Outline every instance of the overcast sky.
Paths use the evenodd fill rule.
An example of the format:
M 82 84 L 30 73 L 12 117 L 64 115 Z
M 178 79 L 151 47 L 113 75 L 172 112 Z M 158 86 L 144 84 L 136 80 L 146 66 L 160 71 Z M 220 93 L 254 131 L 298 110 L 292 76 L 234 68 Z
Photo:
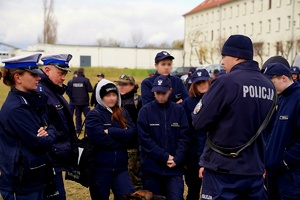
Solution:
M 86 45 L 96 44 L 97 38 L 114 38 L 124 42 L 129 43 L 132 32 L 141 32 L 146 43 L 154 43 L 159 44 L 163 42 L 171 42 L 177 39 L 183 39 L 184 33 L 184 19 L 182 15 L 191 10 L 204 0 L 55 0 L 55 15 L 58 21 L 58 44 L 88 44 Z M 42 0 L 0 0 L 0 42 L 11 44 L 23 48 L 37 43 L 37 37 L 42 33 L 43 19 Z

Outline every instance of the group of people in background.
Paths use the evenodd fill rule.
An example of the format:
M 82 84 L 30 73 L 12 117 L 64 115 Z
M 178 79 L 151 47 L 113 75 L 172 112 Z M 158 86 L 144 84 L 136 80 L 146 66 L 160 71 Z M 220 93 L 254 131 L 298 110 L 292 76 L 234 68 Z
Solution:
M 77 137 L 83 129 L 82 113 L 85 117 L 85 132 L 89 141 L 95 148 L 95 153 L 92 180 L 89 187 L 91 198 L 95 200 L 108 200 L 112 190 L 115 200 L 124 199 L 124 195 L 141 189 L 150 191 L 155 195 L 162 196 L 169 200 L 182 200 L 184 192 L 184 180 L 188 188 L 186 200 L 247 199 L 284 199 L 300 199 L 300 102 L 299 67 L 291 66 L 282 56 L 275 56 L 266 61 L 260 70 L 258 63 L 253 60 L 253 45 L 251 39 L 243 35 L 231 35 L 223 45 L 221 63 L 224 67 L 223 71 L 214 70 L 212 78 L 206 69 L 190 68 L 185 85 L 179 77 L 170 76 L 174 57 L 165 51 L 159 52 L 154 59 L 156 73 L 142 81 L 140 96 L 134 77 L 128 74 L 123 74 L 115 81 L 107 80 L 103 73 L 97 74 L 98 81 L 93 88 L 82 67 L 74 72 L 74 77 L 64 86 L 66 74 L 70 72 L 69 63 L 72 57 L 69 53 L 42 57 L 43 69 L 39 69 L 37 64 L 42 54 L 11 58 L 3 61 L 2 76 L 4 84 L 12 88 L 0 111 L 0 192 L 4 200 L 19 199 L 39 200 L 44 199 L 66 199 L 62 173 L 76 168 L 78 163 L 78 152 Z M 65 92 L 69 97 L 69 103 L 62 97 Z M 76 118 L 76 127 L 73 121 L 74 111 Z

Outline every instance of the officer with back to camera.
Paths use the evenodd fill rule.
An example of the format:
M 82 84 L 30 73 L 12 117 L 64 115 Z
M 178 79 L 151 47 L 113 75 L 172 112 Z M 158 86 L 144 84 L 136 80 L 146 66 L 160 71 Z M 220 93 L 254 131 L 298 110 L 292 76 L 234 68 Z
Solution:
M 48 97 L 47 106 L 49 110 L 49 118 L 56 130 L 55 132 L 56 138 L 50 154 L 55 172 L 55 182 L 56 190 L 53 190 L 53 194 L 50 194 L 44 198 L 50 200 L 62 200 L 66 199 L 66 196 L 62 174 L 63 171 L 69 171 L 77 166 L 78 158 L 78 153 L 77 138 L 72 115 L 67 102 L 63 96 L 66 90 L 66 85 L 62 84 L 65 80 L 66 75 L 70 70 L 69 65 L 72 55 L 68 54 L 60 54 L 56 55 L 52 55 L 41 57 L 44 65 L 43 70 L 44 74 L 40 75 L 41 79 L 37 90 L 47 95 Z
M 253 61 L 253 47 L 251 39 L 243 35 L 231 35 L 222 48 L 222 64 L 227 73 L 214 80 L 209 90 L 197 105 L 192 115 L 194 128 L 208 133 L 205 148 L 200 160 L 200 166 L 205 167 L 200 169 L 199 176 L 203 177 L 202 194 L 201 199 L 263 199 L 264 197 L 264 182 L 263 178 L 264 168 L 265 136 L 264 132 L 257 137 L 250 146 L 245 146 L 246 143 L 257 134 L 259 128 L 273 107 L 273 99 L 275 94 L 273 84 L 261 74 L 259 67 L 257 62 Z

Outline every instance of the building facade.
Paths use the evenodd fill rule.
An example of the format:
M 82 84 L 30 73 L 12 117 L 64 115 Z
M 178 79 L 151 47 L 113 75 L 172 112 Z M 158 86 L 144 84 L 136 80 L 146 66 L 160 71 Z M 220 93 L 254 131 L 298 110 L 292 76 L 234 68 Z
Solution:
M 184 15 L 185 23 L 184 64 L 186 65 L 195 66 L 220 63 L 221 59 L 221 48 L 228 37 L 233 34 L 241 34 L 249 36 L 252 40 L 254 48 L 255 59 L 260 65 L 270 57 L 276 55 L 281 55 L 286 58 L 292 64 L 298 51 L 300 53 L 300 0 L 206 0 L 189 12 Z
M 61 53 L 70 53 L 73 57 L 70 63 L 70 67 L 84 67 L 88 66 L 95 67 L 102 67 L 125 68 L 154 69 L 154 59 L 157 53 L 164 50 L 168 52 L 175 57 L 173 64 L 174 67 L 183 67 L 183 49 L 163 49 L 141 48 L 133 48 L 111 47 L 104 47 L 85 45 L 61 45 L 57 44 L 53 45 L 49 44 L 38 44 L 30 46 L 26 50 L 20 49 L 16 49 L 9 52 L 9 57 L 16 56 L 27 55 L 31 53 L 38 52 L 42 53 L 44 55 L 56 54 Z

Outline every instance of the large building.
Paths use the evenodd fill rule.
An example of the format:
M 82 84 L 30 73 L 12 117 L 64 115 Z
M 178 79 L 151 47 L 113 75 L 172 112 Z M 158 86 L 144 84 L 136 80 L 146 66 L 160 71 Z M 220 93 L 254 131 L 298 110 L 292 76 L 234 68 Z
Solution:
M 254 46 L 255 58 L 261 65 L 268 57 L 276 55 L 281 55 L 288 59 L 291 64 L 295 58 L 295 56 L 300 50 L 300 0 L 205 0 L 205 1 L 184 15 L 185 21 L 185 41 L 184 46 L 185 56 L 184 61 L 185 65 L 195 66 L 220 63 L 221 57 L 220 52 L 224 42 L 231 34 L 243 34 L 248 36 L 252 39 Z

